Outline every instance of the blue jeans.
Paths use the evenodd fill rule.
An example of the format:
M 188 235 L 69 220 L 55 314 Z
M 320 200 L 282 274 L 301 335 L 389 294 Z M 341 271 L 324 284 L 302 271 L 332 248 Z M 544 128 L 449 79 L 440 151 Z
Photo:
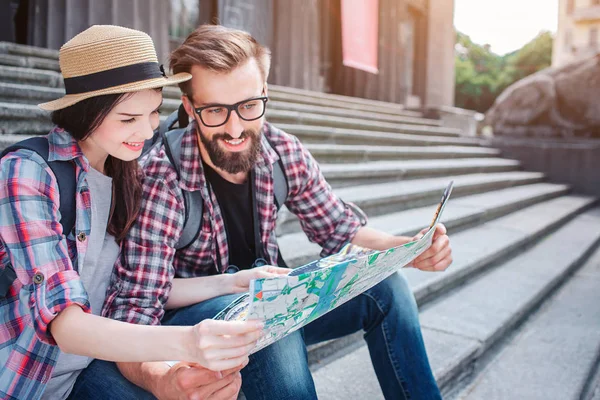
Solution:
M 423 341 L 414 297 L 402 274 L 394 274 L 376 286 L 337 308 L 310 324 L 251 356 L 249 365 L 242 370 L 242 390 L 248 400 L 261 399 L 307 400 L 317 398 L 314 384 L 308 365 L 306 346 L 324 341 L 341 337 L 362 330 L 381 389 L 386 399 L 416 399 L 421 400 L 442 399 L 430 367 Z M 167 312 L 163 320 L 164 325 L 193 325 L 204 319 L 211 318 L 240 295 L 227 295 L 208 300 L 191 306 Z
M 75 383 L 72 391 L 67 400 L 111 400 L 115 399 L 124 400 L 156 400 L 153 395 L 127 380 L 120 372 L 115 363 L 99 360 L 94 360 L 88 367 L 81 372 Z

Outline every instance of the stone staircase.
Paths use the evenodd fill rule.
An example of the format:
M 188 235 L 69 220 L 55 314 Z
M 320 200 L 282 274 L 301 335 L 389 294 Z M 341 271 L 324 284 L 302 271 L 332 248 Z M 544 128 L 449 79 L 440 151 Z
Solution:
M 424 337 L 434 372 L 446 399 L 600 399 L 600 210 L 597 199 L 571 193 L 568 185 L 548 183 L 542 173 L 523 171 L 517 161 L 504 159 L 481 139 L 461 137 L 460 132 L 394 104 L 273 86 L 269 90 L 268 119 L 282 129 L 299 137 L 320 163 L 323 173 L 339 196 L 358 205 L 370 215 L 369 226 L 399 235 L 413 235 L 429 222 L 444 187 L 450 179 L 456 181 L 453 196 L 442 219 L 449 229 L 455 261 L 445 273 L 427 273 L 410 269 L 404 271 L 419 305 Z M 56 51 L 0 43 L 0 148 L 31 134 L 44 134 L 51 126 L 47 116 L 35 104 L 59 97 L 63 92 Z M 310 348 L 309 356 L 320 399 L 378 399 L 382 396 L 360 333 Z M 282 208 L 277 227 L 283 256 L 294 267 L 318 257 L 319 247 L 309 242 L 292 214 Z M 177 88 L 164 89 L 164 116 L 179 105 Z

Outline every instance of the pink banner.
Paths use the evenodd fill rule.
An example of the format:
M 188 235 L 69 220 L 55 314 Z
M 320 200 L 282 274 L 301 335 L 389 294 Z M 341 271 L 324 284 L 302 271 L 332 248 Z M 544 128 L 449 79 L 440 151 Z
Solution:
M 341 0 L 342 29 L 343 65 L 376 74 L 378 73 L 378 19 L 379 11 L 378 0 Z

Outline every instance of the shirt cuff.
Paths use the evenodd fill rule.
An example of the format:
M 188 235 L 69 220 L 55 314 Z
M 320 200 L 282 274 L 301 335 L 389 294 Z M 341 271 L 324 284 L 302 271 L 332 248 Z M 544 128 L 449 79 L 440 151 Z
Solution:
M 80 306 L 85 313 L 91 313 L 91 306 L 89 302 L 88 295 L 78 273 L 72 270 L 58 272 L 47 278 L 40 270 L 34 270 L 35 273 L 32 280 L 32 284 L 33 288 L 30 294 L 30 308 L 32 315 L 32 319 L 35 331 L 40 340 L 51 345 L 57 345 L 49 330 L 49 325 L 58 314 L 69 306 L 76 305 Z
M 362 226 L 361 222 L 357 216 L 355 215 L 346 207 L 345 214 L 346 212 L 346 218 L 339 222 L 334 233 L 330 236 L 330 240 L 326 241 L 322 249 L 320 256 L 325 257 L 339 252 L 343 246 L 352 241 L 357 232 Z

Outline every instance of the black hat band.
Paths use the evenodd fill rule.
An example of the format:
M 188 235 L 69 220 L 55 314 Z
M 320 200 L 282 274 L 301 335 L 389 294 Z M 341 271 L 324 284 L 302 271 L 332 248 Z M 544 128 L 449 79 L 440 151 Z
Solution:
M 143 81 L 156 78 L 166 77 L 163 66 L 155 62 L 144 62 L 125 66 L 86 75 L 64 79 L 65 90 L 67 95 L 79 94 L 101 90 L 131 83 Z

